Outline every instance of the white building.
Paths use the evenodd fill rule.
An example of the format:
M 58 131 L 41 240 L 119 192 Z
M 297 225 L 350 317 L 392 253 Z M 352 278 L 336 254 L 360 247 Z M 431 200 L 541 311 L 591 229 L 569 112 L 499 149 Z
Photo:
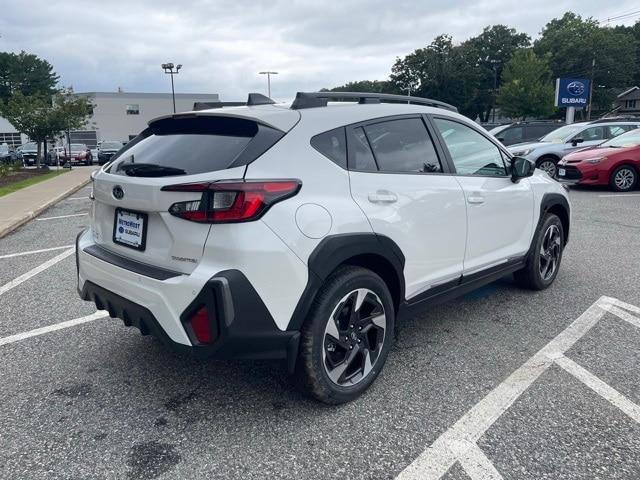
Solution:
M 87 123 L 86 130 L 71 132 L 71 143 L 84 143 L 94 149 L 99 141 L 106 140 L 129 141 L 144 129 L 150 120 L 156 117 L 173 113 L 172 93 L 94 92 L 85 92 L 76 94 L 89 97 L 94 105 L 93 114 Z M 176 93 L 175 98 L 177 112 L 192 110 L 195 102 L 208 102 L 215 103 L 219 101 L 219 94 Z M 17 146 L 27 141 L 27 137 L 18 133 L 14 127 L 5 119 L 0 117 L 0 144 L 5 142 L 11 145 Z

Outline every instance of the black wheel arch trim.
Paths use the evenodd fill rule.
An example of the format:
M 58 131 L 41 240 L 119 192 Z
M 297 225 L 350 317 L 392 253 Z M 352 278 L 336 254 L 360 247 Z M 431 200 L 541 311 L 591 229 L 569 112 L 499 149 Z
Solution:
M 404 301 L 405 290 L 404 273 L 405 258 L 399 246 L 387 236 L 370 233 L 355 233 L 353 234 L 339 234 L 326 237 L 318 244 L 309 257 L 308 262 L 309 277 L 305 288 L 292 315 L 289 325 L 288 330 L 299 331 L 310 310 L 317 293 L 326 279 L 342 264 L 355 264 L 378 272 L 382 271 L 393 274 L 395 284 L 389 286 L 397 310 Z M 380 259 L 380 265 L 367 265 L 361 261 Z
M 564 240 L 564 245 L 566 246 L 569 240 L 571 212 L 569 203 L 566 197 L 558 193 L 545 193 L 542 198 L 540 205 L 540 215 L 534 232 L 537 233 L 543 221 L 546 214 L 550 212 L 559 216 L 563 226 Z M 531 249 L 532 249 L 535 242 L 535 234 L 532 240 Z

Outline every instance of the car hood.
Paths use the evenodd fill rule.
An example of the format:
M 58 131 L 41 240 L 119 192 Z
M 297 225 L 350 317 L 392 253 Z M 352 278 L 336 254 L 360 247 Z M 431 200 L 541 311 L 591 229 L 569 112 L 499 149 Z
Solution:
M 525 143 L 514 144 L 507 147 L 508 150 L 512 152 L 515 151 L 519 151 L 529 149 L 536 149 L 541 147 L 545 147 L 553 144 L 550 142 L 523 142 Z
M 625 154 L 634 153 L 636 158 L 640 158 L 640 146 L 627 147 L 617 148 L 605 146 L 606 147 L 596 147 L 585 148 L 569 154 L 564 157 L 567 160 L 582 160 L 596 156 L 601 156 L 606 157 L 623 153 Z
M 98 150 L 99 153 L 104 153 L 111 154 L 116 153 L 120 150 L 118 149 L 106 149 L 102 150 Z

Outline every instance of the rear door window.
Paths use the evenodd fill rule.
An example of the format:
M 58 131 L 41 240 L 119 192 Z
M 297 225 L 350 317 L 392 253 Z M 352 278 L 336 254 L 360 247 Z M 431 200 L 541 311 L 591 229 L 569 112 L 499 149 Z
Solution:
M 365 131 L 371 146 L 380 171 L 384 172 L 419 173 L 439 173 L 443 171 L 433 143 L 422 119 L 418 118 L 404 118 L 367 125 Z
M 520 126 L 506 129 L 505 131 L 498 135 L 498 138 L 501 138 L 505 144 L 513 144 L 518 143 L 522 141 L 524 136 L 523 133 L 524 128 Z
M 159 176 L 190 175 L 221 170 L 249 163 L 262 154 L 284 135 L 283 132 L 260 125 L 253 121 L 247 119 L 228 117 L 201 116 L 188 118 L 168 118 L 153 123 L 146 131 L 131 142 L 120 152 L 109 170 L 113 174 L 136 176 Z

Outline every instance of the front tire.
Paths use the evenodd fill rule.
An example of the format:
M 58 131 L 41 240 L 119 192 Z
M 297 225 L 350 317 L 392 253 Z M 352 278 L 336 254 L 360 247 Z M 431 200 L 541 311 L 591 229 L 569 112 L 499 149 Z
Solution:
M 610 178 L 609 184 L 612 189 L 619 192 L 627 192 L 633 190 L 637 184 L 638 180 L 638 173 L 632 166 L 626 165 L 622 165 L 615 169 Z
M 345 403 L 358 397 L 371 385 L 381 370 L 387 358 L 394 332 L 395 314 L 392 298 L 384 281 L 372 271 L 360 267 L 344 266 L 333 273 L 319 291 L 301 331 L 300 351 L 295 374 L 297 384 L 302 391 L 320 401 L 329 404 Z
M 542 290 L 547 288 L 552 284 L 556 277 L 559 269 L 562 257 L 564 245 L 564 232 L 562 223 L 557 215 L 553 214 L 547 214 L 544 219 L 540 228 L 537 232 L 534 241 L 533 248 L 529 255 L 526 265 L 524 268 L 514 273 L 514 277 L 517 283 L 522 287 L 534 290 Z
M 551 178 L 556 179 L 558 171 L 557 170 L 557 159 L 550 157 L 544 157 L 539 160 L 537 168 L 538 168 L 546 172 Z

